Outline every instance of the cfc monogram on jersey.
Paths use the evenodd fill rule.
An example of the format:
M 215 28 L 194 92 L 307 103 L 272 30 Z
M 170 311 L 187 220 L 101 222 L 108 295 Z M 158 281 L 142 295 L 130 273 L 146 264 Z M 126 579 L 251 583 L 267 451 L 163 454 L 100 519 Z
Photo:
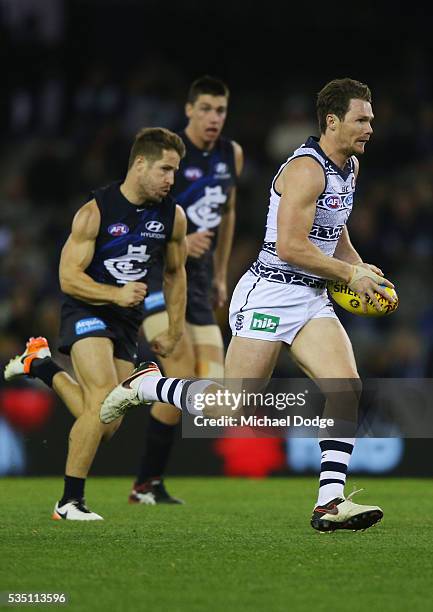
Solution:
M 184 132 L 180 134 L 186 146 L 186 156 L 181 162 L 180 169 L 176 176 L 175 184 L 173 190 L 173 197 L 184 209 L 187 217 L 188 225 L 187 233 L 205 230 L 211 230 L 216 231 L 221 222 L 222 217 L 229 195 L 236 181 L 236 177 L 233 146 L 231 142 L 220 137 L 211 151 L 204 151 L 196 147 Z
M 204 195 L 195 202 L 186 208 L 186 213 L 190 223 L 194 224 L 198 231 L 215 228 L 219 226 L 222 218 L 221 210 L 227 199 L 227 195 L 222 190 L 221 186 L 219 185 L 214 187 L 204 186 Z
M 104 260 L 104 266 L 118 283 L 124 283 L 132 281 L 137 281 L 143 278 L 147 274 L 148 268 L 148 263 L 151 257 L 147 252 L 147 245 L 138 246 L 134 246 L 130 244 L 126 253 L 118 257 L 110 258 Z

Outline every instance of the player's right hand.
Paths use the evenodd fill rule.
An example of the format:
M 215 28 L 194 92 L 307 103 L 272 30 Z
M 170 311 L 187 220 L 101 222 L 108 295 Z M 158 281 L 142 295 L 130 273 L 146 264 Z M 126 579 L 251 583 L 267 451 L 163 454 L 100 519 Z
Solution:
M 127 283 L 118 291 L 116 303 L 117 304 L 122 307 L 132 307 L 137 305 L 141 303 L 144 299 L 147 293 L 147 286 L 145 283 L 132 281 L 132 282 Z
M 375 294 L 377 293 L 381 295 L 387 300 L 394 300 L 397 298 L 392 298 L 385 288 L 387 287 L 394 288 L 394 284 L 382 275 L 377 274 L 369 265 L 364 264 L 360 265 L 354 265 L 354 270 L 351 279 L 347 285 L 360 296 L 362 311 L 367 313 L 367 299 L 370 298 L 374 306 L 380 312 L 382 308 Z
M 210 249 L 214 232 L 207 230 L 203 230 L 205 231 L 200 231 L 189 234 L 186 236 L 187 248 L 187 255 L 191 257 L 197 258 L 201 257 L 204 253 Z
M 166 330 L 155 337 L 150 344 L 151 350 L 157 355 L 163 357 L 168 357 L 173 351 L 180 337 L 180 336 L 171 334 L 170 330 Z

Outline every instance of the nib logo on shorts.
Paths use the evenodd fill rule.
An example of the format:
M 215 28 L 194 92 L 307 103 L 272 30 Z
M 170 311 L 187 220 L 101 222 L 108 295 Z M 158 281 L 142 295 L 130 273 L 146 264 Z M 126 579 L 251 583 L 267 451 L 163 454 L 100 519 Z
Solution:
M 254 312 L 250 328 L 251 330 L 255 330 L 265 332 L 275 333 L 278 327 L 281 318 L 275 316 Z

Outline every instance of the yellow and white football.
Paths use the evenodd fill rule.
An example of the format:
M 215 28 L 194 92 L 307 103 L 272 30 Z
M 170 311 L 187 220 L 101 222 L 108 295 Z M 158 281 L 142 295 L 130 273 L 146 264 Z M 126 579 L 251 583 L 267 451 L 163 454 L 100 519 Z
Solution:
M 383 310 L 379 311 L 375 308 L 370 298 L 367 304 L 367 312 L 363 313 L 361 302 L 359 295 L 343 283 L 336 281 L 329 281 L 327 286 L 329 294 L 335 302 L 347 311 L 353 314 L 361 316 L 378 317 L 389 315 L 397 309 L 398 305 L 398 298 L 395 290 L 388 287 L 385 288 L 387 293 L 391 296 L 397 296 L 397 302 L 389 301 L 376 292 L 376 296 Z

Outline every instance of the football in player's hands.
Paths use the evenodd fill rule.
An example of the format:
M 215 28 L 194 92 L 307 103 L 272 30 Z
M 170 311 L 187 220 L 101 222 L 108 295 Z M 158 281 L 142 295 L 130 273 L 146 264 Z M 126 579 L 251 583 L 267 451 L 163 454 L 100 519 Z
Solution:
M 346 285 L 338 281 L 329 281 L 327 286 L 329 294 L 336 303 L 344 309 L 349 312 L 356 315 L 374 317 L 379 317 L 389 315 L 397 309 L 399 301 L 395 289 L 382 285 L 390 296 L 397 298 L 395 301 L 387 299 L 378 293 L 374 293 L 382 309 L 381 311 L 377 310 L 368 296 L 367 301 L 367 312 L 363 312 L 362 304 L 360 296 Z

